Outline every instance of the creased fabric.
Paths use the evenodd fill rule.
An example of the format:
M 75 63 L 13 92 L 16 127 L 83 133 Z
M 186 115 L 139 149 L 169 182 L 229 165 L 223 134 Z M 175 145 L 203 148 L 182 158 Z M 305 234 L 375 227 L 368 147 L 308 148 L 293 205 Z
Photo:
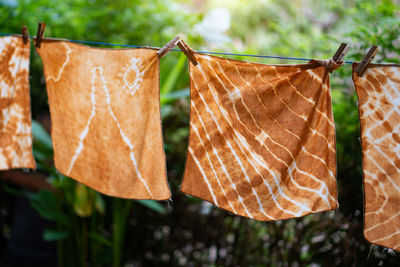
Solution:
M 30 168 L 34 169 L 36 166 L 32 151 L 32 140 L 31 117 L 29 85 L 30 42 L 24 43 L 22 37 L 12 36 L 0 38 L 0 88 L 1 92 L 0 99 L 0 169 L 3 170 L 14 168 Z
M 166 170 L 161 128 L 159 93 L 159 60 L 155 49 L 106 49 L 94 48 L 63 41 L 43 40 L 38 51 L 43 60 L 51 115 L 55 166 L 61 173 L 77 180 L 107 195 L 128 198 L 165 200 L 171 197 L 166 178 Z
M 181 188 L 184 193 L 199 197 L 233 213 L 259 220 L 276 220 L 297 217 L 316 212 L 335 209 L 337 204 L 335 129 L 332 114 L 329 80 L 326 68 L 314 63 L 299 65 L 273 66 L 226 59 L 196 53 L 197 66 L 190 65 L 191 93 L 190 133 L 188 153 L 183 183 Z
M 353 79 L 358 97 L 358 105 L 360 119 L 363 163 L 364 207 L 364 236 L 371 243 L 385 246 L 400 251 L 400 67 L 396 66 L 369 65 L 361 78 L 354 71 L 357 66 L 357 62 L 353 66 Z

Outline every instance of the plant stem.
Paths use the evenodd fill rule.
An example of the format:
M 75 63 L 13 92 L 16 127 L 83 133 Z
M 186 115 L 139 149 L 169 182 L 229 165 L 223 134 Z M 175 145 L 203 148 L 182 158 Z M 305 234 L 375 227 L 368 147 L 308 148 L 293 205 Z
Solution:
M 120 249 L 121 243 L 121 239 L 120 235 L 121 229 L 121 212 L 120 214 L 121 206 L 121 200 L 119 199 L 114 199 L 113 202 L 113 267 L 119 267 L 121 263 L 121 253 Z
M 86 266 L 87 265 L 88 251 L 88 236 L 87 223 L 86 219 L 82 219 L 82 266 Z
M 120 267 L 122 260 L 122 250 L 124 239 L 124 234 L 125 234 L 127 218 L 129 214 L 132 205 L 132 201 L 130 201 L 119 199 L 114 199 L 113 202 L 113 267 Z
M 63 267 L 63 242 L 65 241 L 61 240 L 58 240 L 57 245 L 57 266 L 59 267 Z M 61 228 L 59 227 L 58 227 L 59 229 Z
M 75 252 L 76 254 L 80 254 L 82 248 L 82 244 L 80 236 L 79 226 L 79 222 L 77 216 L 76 217 L 74 213 L 72 213 L 73 229 L 74 235 L 76 242 L 74 246 L 70 248 L 75 248 L 76 248 Z M 79 256 L 81 257 L 75 257 L 71 260 L 74 261 L 73 259 L 75 259 L 76 265 L 79 266 L 82 261 L 82 255 Z M 70 250 L 73 251 L 72 249 Z
M 98 261 L 97 263 L 98 249 L 99 247 L 98 242 L 92 242 L 92 239 L 90 243 L 90 247 L 91 265 L 94 267 L 99 266 Z M 94 213 L 93 214 L 90 218 L 90 226 L 91 230 L 89 232 L 93 231 L 97 231 L 98 228 L 96 227 L 98 224 L 97 215 L 98 214 Z

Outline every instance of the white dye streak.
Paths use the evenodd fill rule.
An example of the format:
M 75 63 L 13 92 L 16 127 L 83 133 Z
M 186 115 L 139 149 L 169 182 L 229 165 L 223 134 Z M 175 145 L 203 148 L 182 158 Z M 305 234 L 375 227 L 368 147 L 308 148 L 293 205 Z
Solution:
M 321 189 L 317 191 L 300 185 L 296 182 L 292 176 L 292 171 L 285 161 L 282 160 L 277 157 L 267 148 L 270 153 L 278 160 L 282 162 L 288 168 L 290 177 L 291 179 L 296 185 L 304 190 L 312 191 L 312 192 L 316 193 L 327 202 L 329 207 L 331 207 L 330 203 L 327 200 L 326 196 L 321 195 L 323 190 L 325 189 L 327 194 L 332 200 L 337 201 L 330 193 L 326 184 L 314 176 L 309 173 L 303 171 L 298 168 L 294 157 L 291 152 L 284 146 L 277 142 L 273 140 L 273 138 L 268 135 L 262 130 L 261 134 L 256 137 L 260 144 L 264 146 L 264 140 L 269 139 L 275 144 L 276 144 L 284 149 L 288 152 L 291 157 L 292 161 L 292 165 L 296 171 L 300 173 L 309 177 L 321 185 Z M 235 66 L 238 74 L 242 81 L 246 83 L 249 87 L 253 89 L 254 92 L 257 96 L 259 102 L 267 112 L 267 109 L 264 104 L 261 100 L 255 88 L 248 82 L 243 78 L 237 66 Z M 295 137 L 300 140 L 298 136 L 284 127 L 277 121 L 271 117 L 272 120 L 283 129 Z M 294 88 L 297 93 L 306 99 L 311 103 L 314 103 L 314 101 L 309 99 L 304 96 L 292 85 L 287 77 L 286 77 L 292 88 Z M 259 78 L 265 83 L 267 83 L 262 77 L 257 67 L 253 64 L 248 63 L 254 67 L 258 74 Z M 326 137 L 323 136 L 325 141 L 326 141 L 328 146 L 331 150 L 335 151 L 331 146 Z M 315 135 L 317 131 L 309 127 L 309 128 Z M 275 72 L 277 73 L 278 77 L 282 78 L 277 72 L 275 68 Z M 234 84 L 231 82 L 232 86 Z M 321 134 L 318 132 L 319 136 Z
M 211 195 L 216 206 L 219 206 L 217 199 L 212 189 L 211 185 L 208 180 L 206 174 L 201 166 L 201 165 L 194 153 L 192 149 L 189 146 L 189 152 L 194 160 L 200 171 L 202 175 L 203 179 L 205 182 L 206 183 Z
M 128 138 L 123 131 L 119 122 L 112 110 L 110 104 L 111 100 L 109 91 L 106 85 L 106 82 L 103 75 L 103 68 L 99 67 L 96 67 L 91 70 L 92 76 L 91 82 L 92 84 L 91 95 L 92 109 L 91 114 L 85 127 L 79 137 L 79 144 L 72 158 L 67 174 L 68 175 L 70 174 L 77 159 L 84 147 L 83 143 L 89 131 L 90 125 L 92 120 L 96 113 L 96 93 L 95 80 L 98 74 L 102 82 L 104 91 L 106 96 L 107 107 L 113 119 L 116 123 L 123 141 L 124 141 L 130 150 L 130 158 L 132 162 L 135 169 L 137 175 L 139 179 L 145 187 L 148 193 L 152 196 L 152 194 L 146 182 L 143 178 L 139 170 L 134 154 L 133 149 L 134 147 Z
M 232 188 L 238 196 L 238 199 L 240 203 L 244 209 L 247 215 L 251 218 L 253 218 L 253 217 L 248 210 L 242 198 L 237 190 L 236 186 L 233 181 L 219 155 L 218 152 L 210 138 L 210 137 L 207 132 L 205 125 L 196 107 L 195 103 L 191 100 L 191 104 L 198 117 L 201 124 L 204 130 L 207 134 L 207 136 L 206 134 L 208 140 L 212 146 L 214 155 L 215 155 L 224 173 L 227 177 Z
M 282 78 L 279 74 L 275 67 L 275 72 L 277 76 L 281 79 L 285 79 L 293 90 L 306 101 L 313 105 L 315 109 L 321 116 L 327 120 L 330 126 L 334 128 L 334 123 L 328 118 L 326 114 L 319 109 L 316 105 L 315 101 L 312 99 L 308 98 L 301 93 L 292 83 L 289 78 L 289 77 Z M 320 132 L 313 129 L 312 129 L 309 124 L 308 127 L 310 131 L 319 136 L 323 138 L 327 143 L 328 147 L 331 151 L 335 152 L 335 150 L 332 146 L 332 145 L 326 137 L 326 136 L 320 133 Z M 245 81 L 250 86 L 251 86 L 256 93 L 258 99 L 263 107 L 267 110 L 264 104 L 261 100 L 255 88 L 249 83 L 243 79 L 238 69 L 237 70 L 238 72 L 243 81 Z M 274 88 L 272 85 L 263 79 L 261 74 L 256 66 L 253 66 L 257 72 L 258 74 L 257 76 L 263 83 L 268 84 L 273 88 Z M 294 136 L 300 140 L 300 137 L 296 135 L 295 134 L 284 127 L 278 122 L 274 119 L 272 118 L 275 122 L 279 124 L 283 129 Z M 301 115 L 295 114 L 299 117 Z M 274 94 L 276 94 L 275 90 L 274 89 Z M 308 120 L 307 123 L 308 124 Z
M 382 222 L 380 223 L 378 223 L 374 225 L 373 226 L 366 229 L 365 228 L 365 232 L 367 232 L 371 231 L 380 226 L 388 223 L 400 215 L 400 211 L 396 213 Z
M 307 119 L 308 118 L 304 116 L 296 113 L 293 109 L 291 109 L 288 105 L 277 93 L 275 87 L 261 78 L 262 79 L 264 83 L 269 84 L 273 90 L 275 95 L 280 101 L 291 113 L 300 118 L 306 123 L 309 124 Z M 311 153 L 306 149 L 303 146 L 301 151 L 321 161 L 326 168 L 330 175 L 329 177 L 332 179 L 335 179 L 335 177 L 332 172 L 328 167 L 328 164 L 322 159 Z M 311 128 L 312 127 L 308 126 L 310 131 L 312 131 L 315 135 L 316 130 Z M 328 147 L 330 146 L 330 145 L 327 139 L 325 137 Z M 332 123 L 329 119 L 327 120 L 331 123 Z M 282 146 L 280 147 L 284 148 L 284 146 Z M 292 154 L 292 159 L 294 159 Z M 321 135 L 320 132 L 319 135 Z
M 375 164 L 377 168 L 382 172 L 386 174 L 386 177 L 396 190 L 399 194 L 400 193 L 400 189 L 398 185 L 392 180 L 390 176 L 382 166 L 380 166 L 380 164 L 368 154 L 366 154 L 366 157 L 369 158 L 370 161 Z
M 232 204 L 228 198 L 227 194 L 224 189 L 222 185 L 220 179 L 219 181 L 218 175 L 215 170 L 211 159 L 202 140 L 197 128 L 194 124 L 191 123 L 190 125 L 193 130 L 194 130 L 200 141 L 201 145 L 203 148 L 205 152 L 205 154 L 213 172 L 215 178 L 224 195 L 228 202 L 231 208 L 234 213 L 237 213 L 235 209 Z M 205 176 L 204 179 L 206 179 L 208 180 Z M 207 136 L 209 139 L 208 133 Z
M 301 207 L 301 211 L 305 210 L 310 211 L 310 209 L 302 203 L 300 203 L 290 198 L 285 194 L 283 192 L 280 187 L 280 182 L 272 171 L 270 171 L 270 167 L 266 166 L 263 168 L 266 168 L 274 178 L 276 184 L 279 192 L 283 198 L 295 205 Z M 262 128 L 258 124 L 249 108 L 245 103 L 240 93 L 240 98 L 242 103 L 251 117 L 254 123 L 260 131 L 265 133 L 270 140 L 275 144 L 281 147 L 285 150 L 290 154 L 291 153 L 287 148 L 276 142 L 264 132 Z M 245 124 L 241 121 L 238 113 L 236 107 L 235 102 L 231 101 L 238 121 L 240 122 L 242 126 L 246 128 L 248 132 L 252 134 L 253 136 L 257 137 L 257 135 L 251 132 Z M 221 72 L 224 76 L 231 84 L 233 86 L 237 88 L 229 78 L 227 77 L 219 63 L 217 63 Z M 214 73 L 218 80 L 225 90 L 226 92 L 230 92 L 226 87 L 222 81 L 214 71 L 212 68 L 210 68 Z M 286 163 L 279 158 L 275 156 L 275 155 L 267 146 L 263 145 L 273 157 L 279 161 L 283 162 L 288 167 Z M 211 92 L 213 96 L 215 101 L 220 109 L 222 108 L 222 105 L 218 103 L 217 97 L 214 94 L 214 90 L 209 86 Z M 259 171 L 256 166 L 255 167 L 250 159 L 249 161 L 250 163 L 257 172 L 261 175 Z M 248 148 L 245 144 L 244 146 L 242 141 L 242 144 L 250 154 L 252 157 L 252 152 Z M 230 126 L 234 129 L 231 122 L 226 119 Z M 265 183 L 265 181 L 267 180 L 263 179 Z M 204 72 L 203 75 L 204 77 Z
M 63 45 L 67 50 L 65 56 L 66 54 L 66 58 L 58 72 L 57 76 L 55 77 L 51 75 L 50 74 L 46 80 L 47 81 L 48 81 L 52 79 L 54 82 L 58 82 L 60 79 L 63 73 L 65 68 L 69 62 L 70 58 L 70 54 L 72 51 L 72 49 L 64 42 L 63 41 Z
M 251 182 L 245 169 L 242 164 L 240 159 L 239 159 L 230 143 L 226 138 L 224 134 L 223 135 L 223 131 L 220 127 L 216 118 L 214 114 L 210 108 L 197 87 L 197 85 L 194 79 L 192 77 L 192 80 L 199 95 L 202 101 L 206 108 L 206 110 L 210 115 L 216 125 L 218 130 L 224 137 L 225 141 L 227 145 L 230 149 L 241 169 L 245 177 L 252 189 L 252 191 L 259 205 L 260 210 L 266 217 L 271 218 L 271 216 L 266 213 L 261 202 L 259 197 L 257 193 L 251 185 Z M 201 71 L 202 74 L 204 75 L 200 65 L 199 64 L 198 67 Z M 274 203 L 279 207 L 280 207 L 279 203 Z M 288 213 L 292 213 L 289 211 L 285 211 L 284 209 L 282 210 Z M 210 89 L 211 91 L 211 89 L 208 83 L 209 90 Z M 269 192 L 273 194 L 272 190 Z
M 71 159 L 70 165 L 67 171 L 67 176 L 70 174 L 78 157 L 82 151 L 84 146 L 83 143 L 89 131 L 91 122 L 96 112 L 96 93 L 95 80 L 97 75 L 96 74 L 96 68 L 95 68 L 91 70 L 92 74 L 91 81 L 92 86 L 91 89 L 91 105 L 92 103 L 91 113 L 89 117 L 88 121 L 84 129 L 79 136 L 79 141 L 77 149 L 76 149 L 74 154 Z
M 390 76 L 399 77 L 398 68 L 390 68 L 395 73 L 391 73 L 375 67 L 374 71 L 370 71 L 364 76 L 367 76 L 362 85 L 367 95 L 366 100 L 363 104 L 359 106 L 362 116 L 360 116 L 361 122 L 365 129 L 363 133 L 363 141 L 367 142 L 368 146 L 363 147 L 363 155 L 368 163 L 368 169 L 364 168 L 364 183 L 369 184 L 371 189 L 375 191 L 371 195 L 367 194 L 368 201 L 365 206 L 366 210 L 364 219 L 373 225 L 365 229 L 365 233 L 373 232 L 376 236 L 379 232 L 380 236 L 370 242 L 388 245 L 394 249 L 398 249 L 400 245 L 394 245 L 392 241 L 398 241 L 398 237 L 400 230 L 393 230 L 392 226 L 399 220 L 400 210 L 394 207 L 391 200 L 396 199 L 396 194 L 400 194 L 399 179 L 400 170 L 394 162 L 399 158 L 400 154 L 396 150 L 400 147 L 397 141 L 393 137 L 393 133 L 398 133 L 400 125 L 400 93 L 396 84 L 399 80 L 391 81 Z M 378 74 L 387 77 L 383 84 Z M 391 151 L 396 153 L 396 156 L 384 152 Z M 378 85 L 369 81 L 373 79 L 380 84 Z M 388 123 L 390 127 L 386 130 L 384 123 Z M 381 91 L 379 94 L 377 86 Z M 386 231 L 382 232 L 383 227 Z M 391 227 L 386 227 L 390 224 Z
M 142 82 L 143 81 L 144 71 L 141 71 L 142 67 L 143 68 L 142 64 L 142 60 L 139 58 L 132 57 L 127 68 L 126 69 L 122 77 L 124 83 L 127 87 L 128 89 L 128 93 L 132 95 L 139 89 Z M 129 81 L 128 77 L 130 72 L 132 72 L 132 70 L 135 74 L 135 78 L 133 81 Z
M 153 196 L 146 182 L 143 178 L 140 172 L 135 158 L 134 151 L 133 152 L 134 147 L 130 140 L 129 139 L 125 134 L 123 131 L 119 122 L 111 108 L 111 100 L 109 90 L 106 85 L 106 83 L 103 74 L 103 69 L 101 68 L 97 68 L 100 70 L 100 74 L 103 84 L 103 88 L 106 95 L 106 101 L 108 109 L 114 121 L 115 121 L 120 132 L 120 134 L 123 140 L 129 148 L 130 150 L 130 158 L 135 168 L 136 173 L 139 179 L 145 187 L 150 196 Z
M 397 231 L 391 234 L 383 236 L 382 238 L 372 240 L 370 241 L 374 243 L 388 239 L 396 235 L 400 234 L 400 230 L 398 231 Z

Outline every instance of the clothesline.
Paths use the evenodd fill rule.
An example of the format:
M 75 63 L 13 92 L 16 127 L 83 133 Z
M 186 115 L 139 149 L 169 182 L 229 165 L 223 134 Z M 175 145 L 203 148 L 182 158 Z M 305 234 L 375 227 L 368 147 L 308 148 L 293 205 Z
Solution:
M 281 66 L 278 71 L 274 65 L 226 60 L 217 56 L 205 61 L 198 55 L 198 66 L 189 69 L 191 95 L 188 144 L 183 178 L 180 189 L 183 193 L 200 198 L 234 214 L 261 221 L 272 221 L 300 217 L 308 214 L 336 209 L 338 204 L 336 145 L 330 82 L 326 80 L 328 68 L 313 69 L 300 66 Z M 166 200 L 172 198 L 168 183 L 160 110 L 160 66 L 146 53 L 134 53 L 130 50 L 119 50 L 120 54 L 117 58 L 113 50 L 103 53 L 99 61 L 97 53 L 87 46 L 76 48 L 60 42 L 43 42 L 38 50 L 44 66 L 52 126 L 51 136 L 54 147 L 54 163 L 58 172 L 107 195 L 120 198 Z M 395 204 L 399 197 L 400 158 L 397 152 L 398 134 L 393 130 L 399 127 L 397 100 L 398 96 L 400 64 L 376 64 L 362 75 L 377 50 L 374 45 L 364 58 L 365 65 L 363 70 L 352 76 L 357 94 L 363 159 L 364 207 L 364 234 L 368 242 L 400 251 L 399 220 L 400 206 Z M 2 76 L 2 93 L 9 100 L 0 110 L 6 117 L 7 128 L 0 137 L 0 169 L 35 168 L 29 95 L 29 75 L 30 53 L 20 53 L 31 47 L 18 36 L 0 39 L 1 74 L 14 73 Z M 117 45 L 97 42 L 68 40 L 72 42 Z M 342 44 L 334 56 L 345 54 Z M 191 48 L 179 43 L 183 53 Z M 15 58 L 19 58 L 20 65 L 15 69 Z M 229 56 L 242 54 L 221 53 Z M 20 135 L 21 126 L 26 134 Z M 146 47 L 142 46 L 118 45 L 132 47 Z M 112 60 L 112 69 L 107 68 Z
M 206 54 L 221 55 L 232 56 L 255 57 L 261 58 L 282 59 L 288 60 L 309 61 L 313 59 L 307 58 L 288 57 L 280 56 L 257 55 L 253 54 L 232 53 L 224 52 L 201 51 L 195 51 L 198 53 Z M 59 40 L 72 42 L 76 43 L 91 44 L 101 45 L 114 46 L 125 47 L 136 48 L 140 48 L 149 47 L 147 46 L 143 46 L 124 44 L 119 44 L 103 42 L 89 41 L 83 40 L 61 39 L 63 38 L 51 38 L 51 39 L 55 40 Z M 14 35 L 16 34 L 4 33 L 0 33 L 0 36 L 7 36 Z M 349 64 L 351 64 L 355 62 L 353 61 L 344 61 L 344 63 Z M 181 52 L 181 50 L 179 49 L 172 49 L 169 51 L 176 51 Z M 37 36 L 30 36 L 30 38 L 34 38 Z

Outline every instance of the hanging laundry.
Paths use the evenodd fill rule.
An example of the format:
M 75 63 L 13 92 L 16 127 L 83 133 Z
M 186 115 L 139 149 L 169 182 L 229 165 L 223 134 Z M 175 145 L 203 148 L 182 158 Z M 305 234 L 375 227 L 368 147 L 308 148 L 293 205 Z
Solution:
M 41 47 L 37 49 L 43 61 L 50 107 L 55 166 L 61 173 L 89 186 L 107 195 L 126 198 L 163 200 L 171 197 L 166 177 L 165 155 L 163 149 L 159 96 L 159 60 L 155 49 L 109 49 L 93 48 L 65 41 L 55 41 L 43 39 Z
M 1 89 L 0 101 L 0 169 L 3 170 L 14 168 L 36 168 L 35 162 L 32 151 L 31 111 L 30 106 L 29 81 L 30 45 L 30 40 L 25 44 L 22 37 L 12 36 L 0 38 L 0 91 Z
M 364 208 L 364 235 L 369 242 L 391 248 L 400 251 L 400 67 L 375 64 L 370 64 L 361 78 L 354 72 L 358 64 L 356 62 L 353 66 L 353 79 L 358 97 L 358 106 L 360 119 L 363 162 Z
M 268 65 L 232 60 L 195 53 L 197 65 L 190 64 L 191 98 L 190 133 L 188 155 L 182 188 L 183 192 L 201 198 L 233 213 L 258 220 L 276 220 L 302 216 L 307 214 L 334 209 L 338 206 L 337 199 L 335 131 L 332 113 L 328 70 L 315 62 L 301 65 Z

